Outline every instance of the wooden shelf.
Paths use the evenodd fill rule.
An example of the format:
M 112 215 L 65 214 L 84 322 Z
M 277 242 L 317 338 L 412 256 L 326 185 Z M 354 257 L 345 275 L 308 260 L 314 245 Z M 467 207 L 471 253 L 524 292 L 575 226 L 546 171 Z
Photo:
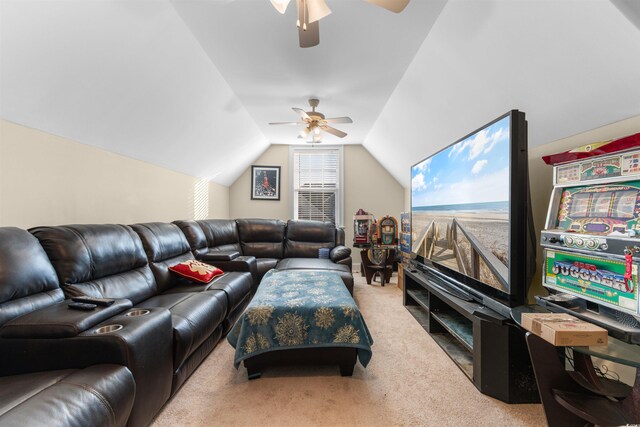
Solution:
M 447 333 L 434 333 L 430 335 L 438 345 L 442 348 L 469 379 L 473 381 L 473 357 L 472 355 L 465 346 L 461 345 L 461 342 Z
M 413 300 L 415 302 L 422 307 L 428 312 L 429 310 L 429 292 L 424 289 L 407 289 L 407 293 Z

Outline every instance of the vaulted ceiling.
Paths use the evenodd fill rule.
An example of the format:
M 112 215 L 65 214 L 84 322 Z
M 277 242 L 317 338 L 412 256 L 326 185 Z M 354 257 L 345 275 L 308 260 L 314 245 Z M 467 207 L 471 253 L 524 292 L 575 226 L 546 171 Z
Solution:
M 360 0 L 326 0 L 334 13 L 320 21 L 320 45 L 306 50 L 298 47 L 294 6 L 284 15 L 277 14 L 268 0 L 0 0 L 0 118 L 229 186 L 271 144 L 300 144 L 295 126 L 269 126 L 267 122 L 296 120 L 292 107 L 308 109 L 307 98 L 320 97 L 319 110 L 329 116 L 350 116 L 355 123 L 336 126 L 349 134 L 343 141 L 328 134 L 323 143 L 363 144 L 399 182 L 408 187 L 410 165 L 514 107 L 527 113 L 531 147 L 640 114 L 640 2 L 633 0 L 467 0 L 412 0 L 403 13 L 396 15 Z

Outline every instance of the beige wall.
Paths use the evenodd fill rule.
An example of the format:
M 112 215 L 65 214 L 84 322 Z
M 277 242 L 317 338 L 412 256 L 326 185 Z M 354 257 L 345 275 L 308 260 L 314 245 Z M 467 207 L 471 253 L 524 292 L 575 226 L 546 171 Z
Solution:
M 228 188 L 153 165 L 9 122 L 0 120 L 0 226 L 15 226 L 26 228 L 38 225 L 49 225 L 75 223 L 130 223 L 194 218 L 196 211 L 205 216 L 228 217 Z
M 369 153 L 362 145 L 345 145 L 343 148 L 344 170 L 344 224 L 347 244 L 351 243 L 353 238 L 352 216 L 360 207 L 372 213 L 378 218 L 386 214 L 394 215 L 399 221 L 399 215 L 404 206 L 404 189 Z M 250 200 L 250 166 L 230 188 L 230 217 L 234 218 L 251 217 L 274 218 L 289 220 L 292 216 L 289 145 L 273 145 L 254 162 L 255 165 L 281 166 L 281 201 Z M 359 262 L 359 256 L 355 256 L 354 261 Z
M 251 200 L 251 166 L 249 166 L 241 176 L 230 186 L 229 193 L 229 208 L 230 218 L 267 218 L 280 219 L 285 221 L 291 218 L 292 208 L 290 196 L 289 157 L 289 145 L 271 145 L 257 160 L 253 162 L 253 165 L 269 166 L 280 166 L 280 201 L 268 200 Z
M 400 214 L 404 208 L 404 197 L 405 191 L 401 184 L 384 169 L 380 163 L 361 145 L 344 145 L 344 184 L 345 188 L 344 199 L 345 210 L 344 215 L 346 242 L 351 245 L 353 238 L 353 215 L 361 208 L 375 216 L 378 220 L 385 215 L 394 216 L 400 223 Z M 360 263 L 360 255 L 354 255 L 354 262 Z
M 206 218 L 213 218 L 224 219 L 231 218 L 230 213 L 230 202 L 229 204 L 230 191 L 229 187 L 211 182 L 210 181 L 208 187 L 209 191 L 208 210 Z

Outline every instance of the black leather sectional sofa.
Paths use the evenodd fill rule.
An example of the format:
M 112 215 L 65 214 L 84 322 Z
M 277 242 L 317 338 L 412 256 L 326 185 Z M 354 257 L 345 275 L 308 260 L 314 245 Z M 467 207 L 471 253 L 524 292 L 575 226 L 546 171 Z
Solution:
M 182 230 L 189 242 L 192 251 L 197 259 L 220 266 L 224 269 L 224 261 L 230 259 L 247 263 L 246 271 L 250 271 L 256 284 L 269 269 L 319 269 L 335 271 L 340 274 L 349 292 L 353 295 L 353 283 L 351 249 L 345 246 L 344 230 L 336 228 L 329 223 L 313 221 L 290 220 L 286 223 L 280 220 L 260 219 L 239 219 L 230 220 L 174 221 Z M 320 248 L 330 249 L 327 259 L 319 258 Z
M 344 246 L 344 232 L 327 223 L 306 221 L 244 220 L 177 221 L 173 223 L 77 225 L 32 228 L 28 231 L 10 227 L 0 228 L 0 425 L 147 425 L 228 331 L 249 302 L 262 276 L 269 268 L 298 269 L 329 269 L 339 272 L 347 287 L 353 292 L 350 250 Z M 170 266 L 195 258 L 214 264 L 226 272 L 207 284 L 195 284 L 168 271 Z M 112 305 L 88 311 L 69 310 L 68 305 L 72 296 L 104 297 L 116 300 Z M 330 259 L 318 259 L 319 248 L 330 249 Z

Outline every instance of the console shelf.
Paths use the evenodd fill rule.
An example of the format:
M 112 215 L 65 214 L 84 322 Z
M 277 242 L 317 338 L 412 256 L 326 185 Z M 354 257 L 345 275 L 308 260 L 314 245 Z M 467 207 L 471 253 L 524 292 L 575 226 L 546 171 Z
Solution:
M 508 403 L 526 403 L 539 402 L 539 396 L 524 337 L 524 332 L 508 319 L 475 302 L 466 301 L 450 294 L 445 289 L 426 274 L 415 270 L 404 269 L 404 305 L 425 330 L 481 392 Z
M 471 353 L 473 350 L 473 323 L 463 316 L 453 310 L 452 312 L 433 312 L 432 315 L 433 319 L 439 323 L 461 344 Z

